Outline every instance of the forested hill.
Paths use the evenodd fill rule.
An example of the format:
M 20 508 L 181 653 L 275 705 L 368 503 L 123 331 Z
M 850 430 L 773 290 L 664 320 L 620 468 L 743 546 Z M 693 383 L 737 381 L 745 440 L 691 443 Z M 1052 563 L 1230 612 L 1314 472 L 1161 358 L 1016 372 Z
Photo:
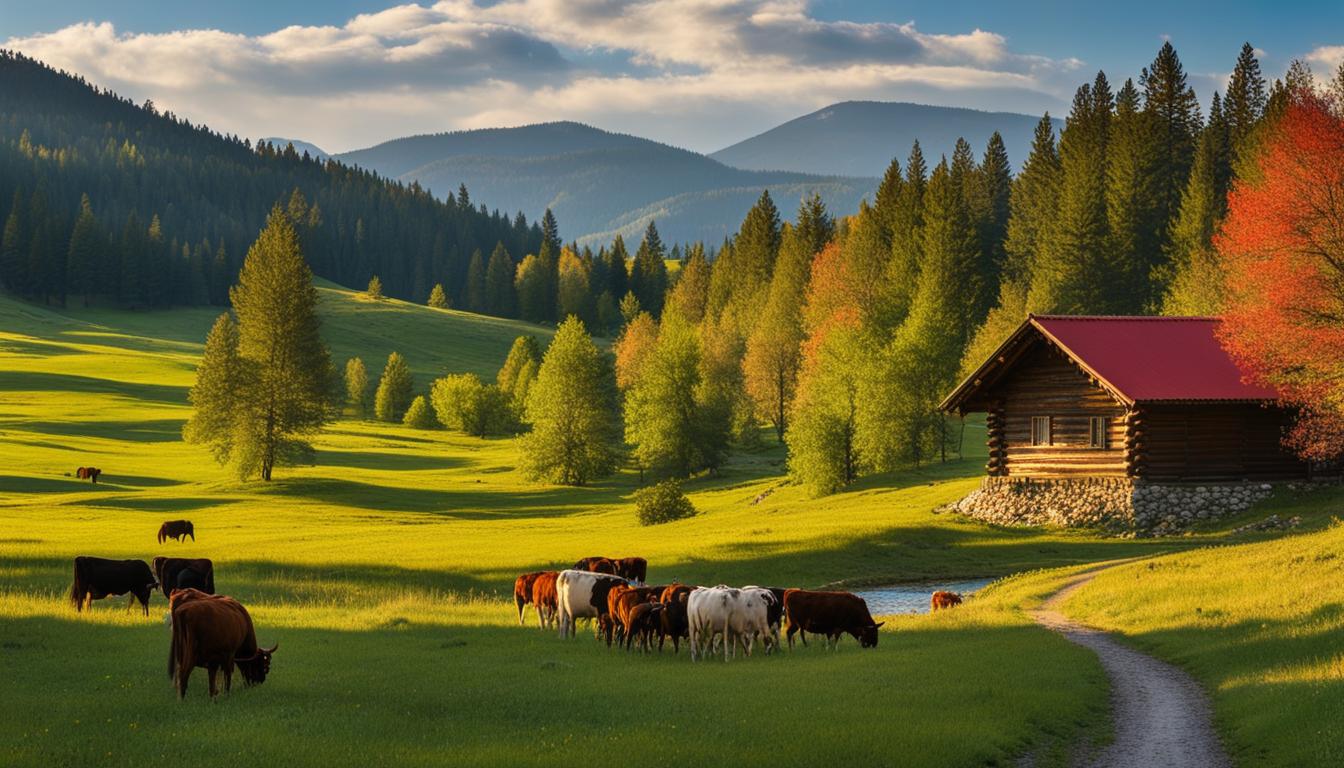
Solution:
M 0 242 L 0 281 L 10 290 L 43 301 L 91 300 L 133 306 L 224 302 L 241 260 L 274 205 L 283 203 L 298 225 L 314 273 L 346 285 L 361 286 L 376 273 L 388 294 L 422 301 L 437 281 L 455 298 L 460 293 L 473 251 L 491 252 L 498 241 L 517 256 L 538 250 L 542 231 L 522 217 L 488 211 L 451 195 L 437 199 L 416 185 L 397 182 L 336 162 L 324 162 L 260 142 L 256 147 L 155 109 L 151 102 L 141 106 L 17 53 L 0 52 L 0 215 L 5 216 Z
M 891 158 L 887 157 L 858 175 L 870 178 L 824 177 L 785 171 L 759 172 L 730 167 L 700 154 L 634 136 L 612 133 L 574 122 L 555 122 L 512 128 L 487 129 L 407 137 L 337 156 L 341 160 L 405 181 L 416 181 L 437 193 L 447 193 L 464 183 L 472 194 L 535 217 L 550 207 L 571 238 L 596 247 L 610 242 L 618 234 L 636 240 L 653 220 L 667 241 L 717 243 L 735 231 L 748 210 L 767 188 L 790 215 L 800 199 L 817 191 L 833 211 L 851 211 L 876 189 L 876 180 Z
M 875 175 L 874 168 L 882 168 L 892 157 L 903 156 L 915 140 L 920 141 L 926 158 L 951 157 L 959 137 L 978 147 L 984 145 L 995 131 L 1001 135 L 1011 161 L 1019 165 L 1027 155 L 1039 116 L 895 102 L 852 101 L 834 104 L 788 122 L 711 154 L 712 159 L 743 169 L 776 170 L 835 175 Z M 1062 121 L 1054 121 L 1057 130 L 1063 127 Z

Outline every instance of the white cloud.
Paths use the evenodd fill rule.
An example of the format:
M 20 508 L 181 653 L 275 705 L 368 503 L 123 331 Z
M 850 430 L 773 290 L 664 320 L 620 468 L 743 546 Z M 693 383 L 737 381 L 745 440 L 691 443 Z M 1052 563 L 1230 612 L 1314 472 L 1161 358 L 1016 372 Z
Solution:
M 809 110 L 844 99 L 903 99 L 1034 112 L 1057 107 L 1072 89 L 1078 59 L 1057 60 L 1013 51 L 1004 36 L 977 28 L 961 34 L 926 34 L 913 23 L 862 23 L 818 20 L 805 0 L 448 0 L 430 6 L 406 4 L 354 17 L 341 26 L 292 26 L 256 37 L 215 30 L 185 30 L 154 35 L 120 31 L 108 23 L 80 23 L 49 33 L 11 39 L 5 44 L 136 99 L 152 98 L 162 107 L 230 134 L 295 136 L 337 151 L 412 133 L 570 118 L 709 151 Z
M 1344 62 L 1344 45 L 1333 45 L 1331 46 L 1321 46 L 1314 49 L 1305 56 L 1306 60 L 1318 70 L 1318 75 L 1324 75 L 1326 79 L 1332 77 L 1334 73 Z

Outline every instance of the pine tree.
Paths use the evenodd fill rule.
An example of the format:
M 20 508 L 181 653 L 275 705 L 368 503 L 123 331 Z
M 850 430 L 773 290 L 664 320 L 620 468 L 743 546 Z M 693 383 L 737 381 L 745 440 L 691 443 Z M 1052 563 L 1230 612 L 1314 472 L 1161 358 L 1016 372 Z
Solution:
M 1106 257 L 1109 235 L 1105 201 L 1106 181 L 1106 142 L 1109 114 L 1101 115 L 1097 106 L 1109 103 L 1108 96 L 1095 97 L 1091 85 L 1083 85 L 1076 93 L 1068 120 L 1060 141 L 1060 191 L 1056 217 L 1048 239 L 1042 244 L 1033 269 L 1028 305 L 1036 312 L 1095 313 L 1102 311 L 1109 263 Z
M 479 313 L 485 312 L 487 305 L 486 278 L 486 269 L 484 260 L 480 251 L 475 249 L 470 260 L 463 290 L 463 303 L 468 311 Z M 465 193 L 465 188 L 461 191 Z
M 84 306 L 88 307 L 90 298 L 99 288 L 96 266 L 101 246 L 100 232 L 87 193 L 81 197 L 80 211 L 70 238 L 67 259 L 70 291 L 82 297 Z
M 729 295 L 725 306 L 732 305 L 740 316 L 750 319 L 763 303 L 781 243 L 781 225 L 778 211 L 767 189 L 746 215 L 734 239 L 733 258 Z
M 27 259 L 28 246 L 27 241 L 26 212 L 28 200 L 21 188 L 15 190 L 9 213 L 6 218 L 3 233 L 0 237 L 0 283 L 13 292 L 28 292 Z
M 431 291 L 427 301 L 427 306 L 439 309 L 449 309 L 449 304 L 442 283 L 435 283 Z
M 1247 41 L 1243 45 L 1228 83 L 1224 107 L 1224 112 L 1227 124 L 1229 146 L 1233 164 L 1237 164 L 1255 127 L 1263 116 L 1267 101 L 1265 82 L 1253 47 Z
M 1116 109 L 1107 151 L 1106 186 L 1107 222 L 1111 241 L 1107 251 L 1110 264 L 1105 274 L 1096 278 L 1114 278 L 1114 284 L 1104 288 L 1107 298 L 1099 310 L 1124 314 L 1136 314 L 1149 311 L 1161 296 L 1150 289 L 1151 276 L 1164 265 L 1159 233 L 1162 225 L 1157 182 L 1160 157 L 1154 137 L 1156 128 L 1152 113 L 1141 109 L 1139 91 L 1128 79 L 1116 97 Z
M 629 292 L 629 255 L 622 237 L 618 233 L 614 238 L 611 248 L 605 252 L 604 263 L 604 271 L 607 277 L 607 289 L 618 303 Z
M 1010 199 L 1012 183 L 1012 170 L 1005 144 L 999 132 L 995 131 L 989 139 L 976 179 L 978 205 L 984 205 L 983 211 L 973 211 L 973 216 L 979 223 L 979 236 L 983 267 L 987 280 L 986 310 L 1001 279 L 1007 258 L 1005 246 L 1010 208 Z
M 898 158 L 893 158 L 884 174 L 875 195 L 873 207 L 881 223 L 888 248 L 895 225 L 895 221 L 901 201 L 905 181 L 902 175 L 902 170 Z
M 376 392 L 374 406 L 376 419 L 387 422 L 395 422 L 400 420 L 405 410 L 409 405 L 413 395 L 414 387 L 412 376 L 409 367 L 400 353 L 394 351 L 389 356 L 379 382 Z
M 610 364 L 593 342 L 580 319 L 570 318 L 561 323 L 545 354 L 527 402 L 527 419 L 533 430 L 522 439 L 524 473 L 536 479 L 568 485 L 584 485 L 591 480 L 607 475 L 614 469 L 619 438 L 615 407 L 614 386 Z
M 549 293 L 551 285 L 546 273 L 547 269 L 540 257 L 534 254 L 528 254 L 518 266 L 514 286 L 517 297 L 520 318 L 525 320 L 538 323 L 546 321 L 553 316 L 554 297 Z
M 206 339 L 203 355 L 197 369 L 195 382 L 188 395 L 194 411 L 183 429 L 183 437 L 188 443 L 208 445 L 216 462 L 226 465 L 230 460 L 240 431 L 236 427 L 238 415 L 247 408 L 247 396 L 252 384 L 252 366 L 239 355 L 239 330 L 230 313 L 226 312 L 218 317 Z
M 345 369 L 344 379 L 345 385 L 345 398 L 347 402 L 359 418 L 365 418 L 368 412 L 369 386 L 369 379 L 365 365 L 361 358 L 353 357 L 348 360 Z
M 1227 190 L 1229 183 L 1229 127 L 1215 94 L 1209 122 L 1201 132 L 1191 173 L 1182 197 L 1180 211 L 1171 229 L 1171 273 L 1162 302 L 1162 313 L 1170 315 L 1214 315 L 1220 313 L 1223 280 L 1212 245 L 1213 234 L 1226 212 Z
M 1060 182 L 1060 163 L 1054 137 L 1053 124 L 1047 112 L 1038 123 L 1034 135 L 1032 147 L 1020 173 L 1014 180 L 1010 197 L 1010 208 L 1005 245 L 1006 258 L 1003 279 L 1025 285 L 1030 282 L 1033 265 L 1048 236 L 1055 218 Z
M 239 330 L 239 354 L 256 369 L 250 382 L 246 408 L 240 409 L 238 431 L 242 440 L 235 444 L 233 453 L 240 478 L 259 473 L 263 480 L 270 481 L 274 466 L 310 456 L 311 448 L 304 438 L 318 430 L 327 420 L 333 372 L 329 351 L 321 339 L 316 292 L 295 231 L 279 205 L 268 216 L 267 224 L 246 255 L 237 285 L 229 291 Z
M 366 298 L 376 301 L 380 300 L 384 298 L 382 283 L 380 279 L 377 275 L 373 275 L 369 281 L 365 293 Z
M 888 287 L 883 296 L 884 313 L 893 324 L 898 323 L 908 310 L 922 259 L 922 237 L 921 233 L 925 190 L 927 185 L 927 166 L 918 141 L 913 144 L 906 165 L 906 174 L 899 203 L 891 219 L 889 266 L 885 270 L 884 283 Z
M 651 220 L 633 262 L 629 282 L 631 291 L 635 294 L 644 310 L 657 317 L 661 314 L 668 282 L 668 276 L 665 262 L 666 251 L 654 222 Z
M 542 222 L 542 243 L 537 255 L 538 260 L 536 276 L 539 280 L 538 293 L 534 300 L 538 320 L 557 320 L 558 280 L 558 271 L 562 245 L 558 232 L 558 225 L 549 207 L 545 212 Z
M 1144 93 L 1144 108 L 1152 117 L 1154 125 L 1154 141 L 1158 156 L 1156 177 L 1157 195 L 1160 226 L 1159 235 L 1162 248 L 1168 247 L 1167 228 L 1178 212 L 1181 194 L 1186 184 L 1191 166 L 1196 135 L 1200 126 L 1199 105 L 1193 89 L 1188 86 L 1185 71 L 1171 42 L 1165 42 L 1152 64 L 1143 70 L 1140 80 Z
M 502 317 L 513 317 L 517 315 L 517 301 L 515 285 L 516 269 L 512 259 L 502 241 L 496 244 L 489 259 L 484 286 L 485 301 L 483 312 Z

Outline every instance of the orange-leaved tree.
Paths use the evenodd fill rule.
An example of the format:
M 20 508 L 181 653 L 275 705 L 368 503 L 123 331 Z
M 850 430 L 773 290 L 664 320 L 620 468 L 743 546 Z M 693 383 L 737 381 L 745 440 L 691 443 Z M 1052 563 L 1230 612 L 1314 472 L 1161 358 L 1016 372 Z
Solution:
M 1330 460 L 1344 455 L 1344 117 L 1326 100 L 1307 89 L 1298 89 L 1263 140 L 1253 171 L 1237 182 L 1229 196 L 1228 216 L 1215 240 L 1227 276 L 1228 294 L 1221 334 L 1223 343 L 1251 381 L 1276 388 L 1285 404 L 1298 408 L 1299 416 L 1286 441 L 1301 457 Z

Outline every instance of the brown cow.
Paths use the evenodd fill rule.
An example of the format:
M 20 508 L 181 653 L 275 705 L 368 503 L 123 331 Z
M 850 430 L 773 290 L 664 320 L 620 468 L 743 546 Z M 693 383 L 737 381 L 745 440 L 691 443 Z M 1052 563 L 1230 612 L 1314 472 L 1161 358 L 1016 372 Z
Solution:
M 212 560 L 205 558 L 181 558 L 160 556 L 153 559 L 153 571 L 165 597 L 170 597 L 173 591 L 190 587 L 212 595 L 215 591 Z
M 848 592 L 811 591 L 796 589 L 790 589 L 785 591 L 784 602 L 787 618 L 787 634 L 788 644 L 792 649 L 794 632 L 802 632 L 803 642 L 806 647 L 806 632 L 825 635 L 828 647 L 835 647 L 841 635 L 847 633 L 859 641 L 863 648 L 875 647 L 878 642 L 878 628 L 885 622 L 874 622 L 864 599 Z
M 167 538 L 174 538 L 180 542 L 184 540 L 189 535 L 194 543 L 195 539 L 194 534 L 194 527 L 191 521 L 184 520 L 165 521 L 161 526 L 157 535 L 158 543 L 162 545 Z
M 218 695 L 217 672 L 224 670 L 224 691 L 231 691 L 231 677 L 236 664 L 247 685 L 260 684 L 266 679 L 277 644 L 268 649 L 259 647 L 250 615 L 241 604 L 229 597 L 189 594 L 184 590 L 172 612 L 172 628 L 170 668 L 180 699 L 185 698 L 190 674 L 195 667 L 208 669 L 210 697 Z
M 646 559 L 641 557 L 626 557 L 612 560 L 616 570 L 616 574 L 628 580 L 642 584 L 646 582 L 648 564 Z
M 607 645 L 611 645 L 613 634 L 618 629 L 621 633 L 620 641 L 629 639 L 629 618 L 633 609 L 639 605 L 656 601 L 664 588 L 656 587 L 634 587 L 618 584 L 608 592 L 607 614 L 599 619 L 603 624 Z
M 958 593 L 947 591 L 937 591 L 932 594 L 930 602 L 930 610 L 935 611 L 943 609 L 948 609 L 963 603 L 963 598 Z
M 79 479 L 89 479 L 94 484 L 96 484 L 101 473 L 100 469 L 93 467 L 78 467 L 76 471 L 76 477 Z
M 559 574 L 555 571 L 546 571 L 540 573 L 533 583 L 532 603 L 537 612 L 540 628 L 544 629 L 554 626 L 558 611 L 557 600 L 556 581 Z
M 633 642 L 638 639 L 640 651 L 646 653 L 651 650 L 653 634 L 659 631 L 661 624 L 661 617 L 666 608 L 660 603 L 655 601 L 640 603 L 632 608 L 626 617 L 625 646 L 628 652 L 631 648 Z
M 524 623 L 523 618 L 524 606 L 533 603 L 533 587 L 537 579 L 544 572 L 538 571 L 519 575 L 515 580 L 514 589 L 514 598 L 517 609 L 520 626 Z
M 671 637 L 674 644 L 674 652 L 679 653 L 679 641 L 683 638 L 689 638 L 688 602 L 690 594 L 696 587 L 686 585 L 675 584 L 665 587 L 658 600 L 664 606 L 664 610 L 660 613 L 659 644 L 660 653 L 666 638 Z
M 572 570 L 576 570 L 613 575 L 619 575 L 615 562 L 610 558 L 598 556 L 584 557 L 576 563 Z

